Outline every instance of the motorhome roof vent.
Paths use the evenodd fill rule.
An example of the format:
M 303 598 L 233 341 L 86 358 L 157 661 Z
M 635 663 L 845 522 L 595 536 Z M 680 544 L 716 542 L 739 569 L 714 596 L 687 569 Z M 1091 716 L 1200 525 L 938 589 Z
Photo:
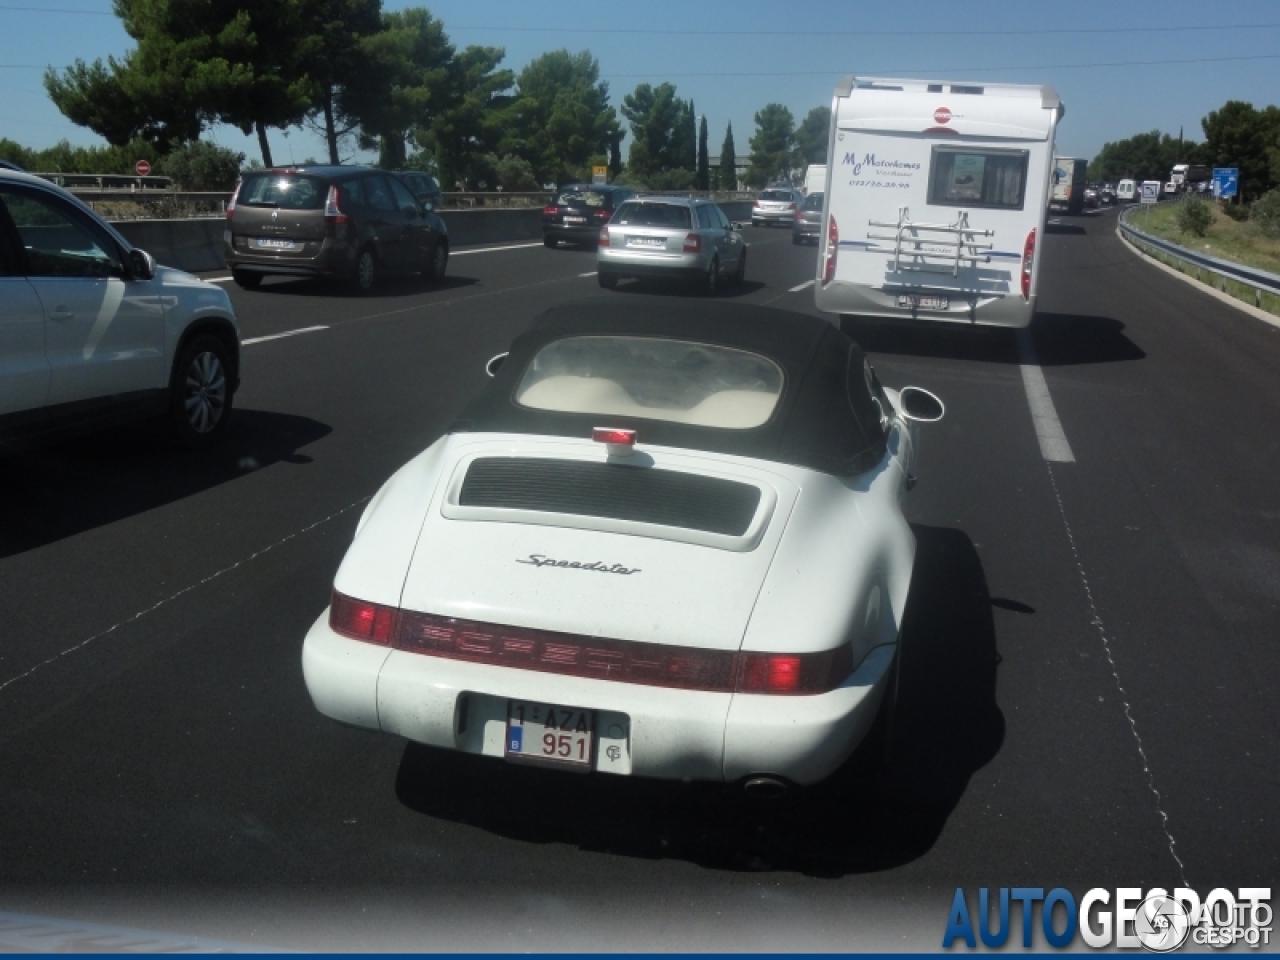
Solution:
M 974 95 L 984 95 L 984 89 L 982 86 L 965 85 L 953 85 L 949 88 L 952 94 Z

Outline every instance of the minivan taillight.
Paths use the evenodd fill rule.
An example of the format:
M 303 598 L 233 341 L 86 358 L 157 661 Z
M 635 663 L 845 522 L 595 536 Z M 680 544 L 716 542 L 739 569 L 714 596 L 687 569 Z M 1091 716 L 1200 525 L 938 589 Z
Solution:
M 341 195 L 337 185 L 331 185 L 327 195 L 324 212 L 325 223 L 342 224 L 348 223 L 348 217 L 340 210 Z
M 827 248 L 825 256 L 823 278 L 822 282 L 824 286 L 830 283 L 835 276 L 839 240 L 838 229 L 836 220 L 832 214 L 828 221 L 828 229 Z
M 1024 299 L 1029 301 L 1036 243 L 1036 230 L 1033 228 L 1028 235 L 1025 242 L 1022 262 L 1021 283 L 1021 292 Z
M 700 253 L 702 249 L 702 240 L 699 234 L 690 232 L 686 237 L 683 246 L 683 252 L 688 253 Z
M 234 213 L 239 191 L 243 183 L 237 183 L 234 189 L 230 199 L 227 204 L 225 212 L 228 220 L 232 219 Z

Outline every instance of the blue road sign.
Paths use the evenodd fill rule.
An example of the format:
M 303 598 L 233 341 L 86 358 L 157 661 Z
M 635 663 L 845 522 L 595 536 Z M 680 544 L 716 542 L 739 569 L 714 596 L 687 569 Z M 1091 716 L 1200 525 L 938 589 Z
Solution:
M 1238 191 L 1238 168 L 1214 168 L 1212 174 L 1212 188 L 1214 196 L 1223 199 L 1235 197 Z

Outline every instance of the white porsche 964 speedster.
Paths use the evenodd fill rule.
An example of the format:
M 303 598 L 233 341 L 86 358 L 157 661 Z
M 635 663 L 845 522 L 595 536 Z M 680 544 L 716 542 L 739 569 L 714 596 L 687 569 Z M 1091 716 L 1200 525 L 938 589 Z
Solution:
M 942 416 L 941 402 L 921 389 L 885 390 L 855 342 L 819 318 L 749 305 L 605 300 L 549 308 L 489 369 L 493 380 L 443 437 L 397 472 L 369 503 L 336 576 L 331 604 L 306 635 L 302 658 L 306 684 L 318 710 L 329 717 L 444 748 L 514 761 L 615 774 L 784 786 L 819 782 L 846 760 L 896 698 L 899 630 L 910 584 L 915 542 L 900 505 L 913 480 L 914 423 Z

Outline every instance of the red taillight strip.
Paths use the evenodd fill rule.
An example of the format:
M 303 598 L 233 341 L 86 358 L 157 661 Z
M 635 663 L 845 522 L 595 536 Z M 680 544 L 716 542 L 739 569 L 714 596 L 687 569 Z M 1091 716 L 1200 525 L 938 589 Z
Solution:
M 679 689 L 785 695 L 818 694 L 834 689 L 853 671 L 850 646 L 815 654 L 751 654 L 631 642 L 455 619 L 393 608 L 350 598 L 334 590 L 330 613 L 330 627 L 341 636 L 419 654 L 554 674 Z

